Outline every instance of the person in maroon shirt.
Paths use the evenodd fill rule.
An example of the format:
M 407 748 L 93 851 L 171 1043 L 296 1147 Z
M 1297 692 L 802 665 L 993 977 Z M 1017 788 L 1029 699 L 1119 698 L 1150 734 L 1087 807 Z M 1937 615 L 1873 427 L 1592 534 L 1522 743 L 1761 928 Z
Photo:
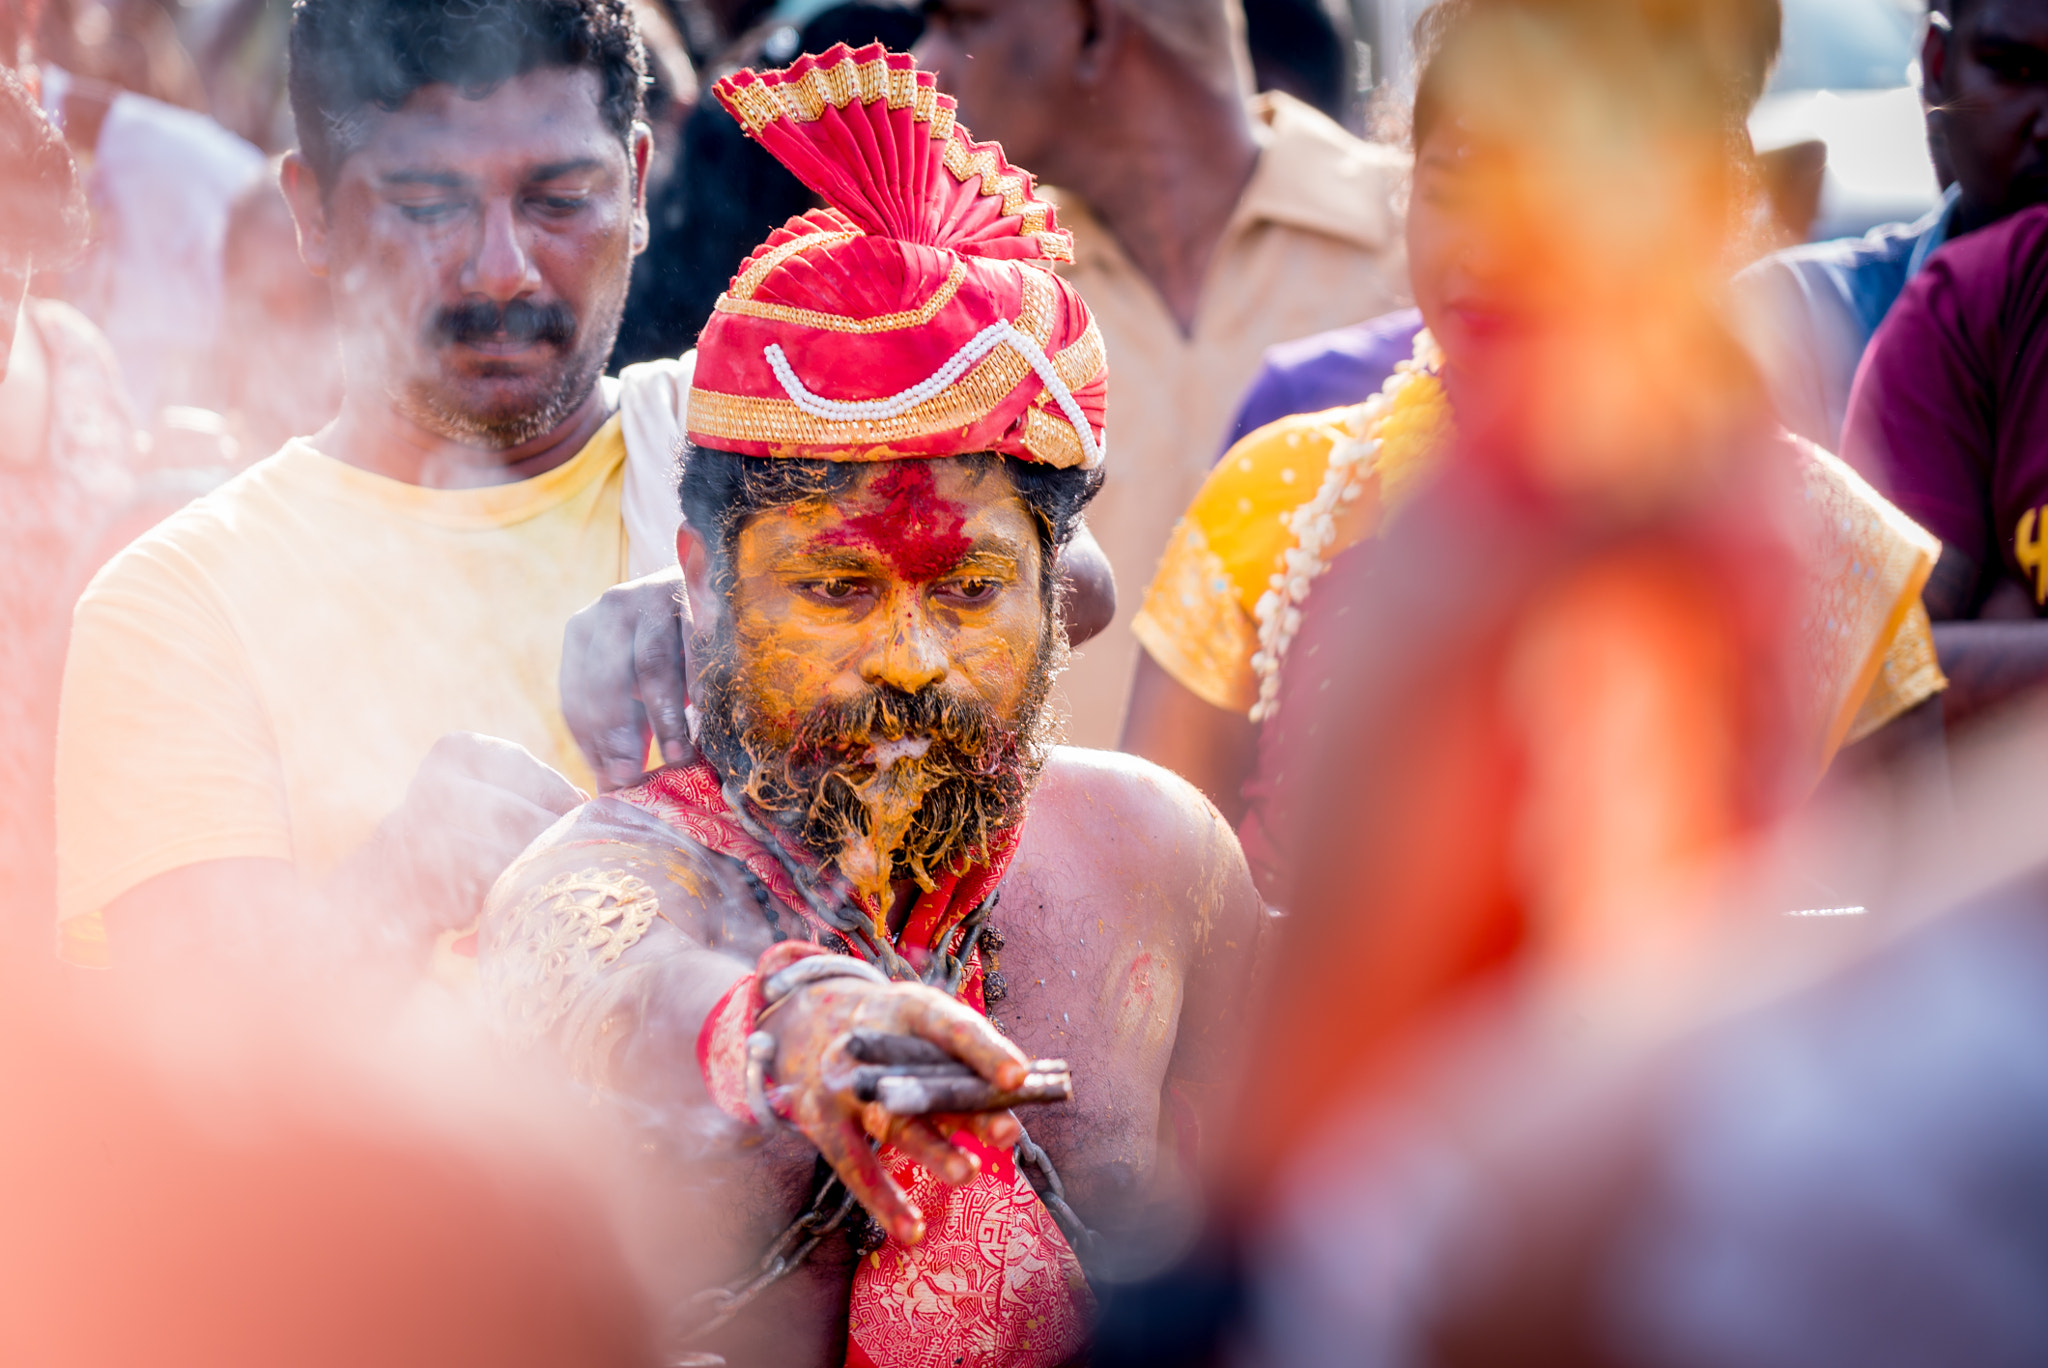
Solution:
M 1852 390 L 1842 443 L 1844 456 L 1943 543 L 1942 556 L 1924 592 L 1942 667 L 1952 681 L 1943 708 L 1951 724 L 2048 682 L 2048 561 L 2048 206 L 2031 208 L 1942 248 L 1906 289 L 1866 352 Z

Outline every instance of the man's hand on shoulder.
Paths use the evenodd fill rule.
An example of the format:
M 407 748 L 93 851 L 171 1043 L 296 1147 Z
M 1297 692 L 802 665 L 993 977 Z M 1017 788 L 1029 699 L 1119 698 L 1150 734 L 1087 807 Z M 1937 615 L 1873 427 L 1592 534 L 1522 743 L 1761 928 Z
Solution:
M 632 785 L 643 778 L 652 735 L 666 764 L 682 764 L 696 758 L 685 715 L 689 699 L 684 652 L 688 629 L 682 570 L 673 568 L 615 586 L 568 621 L 559 682 L 565 721 L 591 764 L 603 793 Z

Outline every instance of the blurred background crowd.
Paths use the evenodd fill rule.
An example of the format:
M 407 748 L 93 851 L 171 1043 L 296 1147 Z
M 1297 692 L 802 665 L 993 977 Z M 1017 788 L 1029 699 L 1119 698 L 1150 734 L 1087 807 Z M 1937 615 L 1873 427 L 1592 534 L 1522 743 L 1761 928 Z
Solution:
M 281 0 L 178 4 L 14 0 L 0 41 L 33 53 L 42 97 L 86 174 L 94 225 L 91 250 L 39 282 L 38 293 L 74 304 L 109 338 L 137 424 L 153 437 L 155 465 L 186 470 L 261 458 L 289 435 L 317 429 L 338 403 L 338 376 L 317 366 L 326 296 L 297 265 L 288 211 L 264 168 L 295 144 L 284 78 L 290 7 Z M 634 7 L 650 57 L 649 113 L 659 158 L 649 193 L 655 239 L 636 267 L 633 302 L 614 365 L 686 351 L 734 265 L 772 225 L 809 201 L 795 180 L 742 140 L 728 115 L 698 97 L 700 83 L 743 65 L 783 63 L 797 53 L 878 38 L 900 51 L 914 45 L 925 23 L 918 5 L 642 0 Z M 1774 244 L 1859 235 L 1875 225 L 1919 219 L 1941 195 L 1921 124 L 1917 69 L 1921 9 L 1910 0 L 1787 0 L 1782 54 L 1749 124 L 1769 182 Z M 1361 136 L 1386 135 L 1411 74 L 1410 28 L 1423 6 L 1411 0 L 1247 0 L 1244 33 L 1256 88 L 1288 92 Z
M 275 168 L 295 140 L 285 86 L 288 0 L 176 4 L 5 0 L 0 37 L 78 162 L 90 221 L 69 261 L 37 265 L 32 295 L 67 363 L 48 383 L 78 390 L 47 439 L 76 453 L 57 468 L 14 468 L 14 478 L 92 491 L 70 502 L 15 501 L 18 516 L 49 524 L 40 540 L 24 524 L 13 541 L 39 572 L 12 580 L 18 641 L 31 642 L 13 706 L 27 710 L 18 737 L 50 734 L 68 605 L 99 563 L 172 510 L 335 415 L 343 386 L 327 287 L 303 268 Z M 809 193 L 700 92 L 705 82 L 745 65 L 774 65 L 841 41 L 911 48 L 927 26 L 919 4 L 635 0 L 649 61 L 647 109 L 657 148 L 648 191 L 651 243 L 638 260 L 611 368 L 688 351 L 735 266 L 773 226 L 812 203 Z M 1921 219 L 1942 196 L 1921 118 L 1917 47 L 1925 15 L 1913 0 L 1787 0 L 1781 55 L 1750 121 L 1768 200 L 1744 254 Z M 1229 298 L 1193 319 L 1201 267 L 1150 261 L 1094 288 L 1133 295 L 1123 356 L 1126 413 L 1145 403 L 1146 444 L 1198 453 L 1215 446 L 1263 347 L 1375 314 L 1405 298 L 1387 200 L 1399 190 L 1397 157 L 1342 176 L 1324 205 L 1280 205 L 1277 218 L 1355 244 L 1346 292 L 1325 273 L 1334 261 L 1288 255 L 1296 282 L 1255 301 Z M 1402 141 L 1418 0 L 1246 0 L 1243 42 L 1256 89 L 1286 93 L 1362 139 Z M 1127 621 L 1171 524 L 1207 466 L 1199 454 L 1146 460 L 1168 474 L 1168 492 L 1132 509 L 1114 491 L 1095 517 L 1124 586 L 1124 613 L 1067 688 L 1082 704 L 1071 732 L 1078 744 L 1118 745 L 1123 697 L 1138 655 Z M 1111 177 L 1141 134 L 1067 129 L 1074 169 L 1039 135 L 1041 179 L 1073 188 Z M 1170 202 L 1233 198 L 1242 169 L 1225 158 L 1170 162 Z M 1846 373 L 1822 417 L 1793 427 L 1834 450 L 1846 399 Z M 1216 268 L 1223 296 L 1252 268 Z M 1240 414 L 1233 437 L 1282 411 Z M 1212 226 L 1188 234 L 1188 252 L 1214 244 Z M 1211 393 L 1182 417 L 1189 382 Z M 25 757 L 24 779 L 48 762 Z
M 2007 491 L 2032 449 L 2025 369 L 2041 321 L 2038 232 L 1984 248 L 1919 341 L 1865 355 L 1892 305 L 1940 248 L 2048 199 L 2048 4 L 1977 0 L 1932 9 L 1952 70 L 1927 69 L 1930 9 L 1918 0 L 1785 0 L 1716 6 L 1753 60 L 1720 63 L 1750 145 L 1711 235 L 1650 211 L 1615 227 L 1626 194 L 1571 170 L 1509 206 L 1430 199 L 1417 62 L 1429 56 L 1424 0 L 1246 0 L 1229 44 L 1182 53 L 1196 96 L 1057 118 L 1078 77 L 1038 69 L 1029 31 L 1059 0 L 632 0 L 648 59 L 649 222 L 609 369 L 687 353 L 741 260 L 814 197 L 705 93 L 715 78 L 844 44 L 915 48 L 1014 161 L 1039 173 L 1079 242 L 1070 274 L 1109 338 L 1120 466 L 1090 519 L 1119 581 L 1115 618 L 1063 682 L 1075 742 L 1144 754 L 1195 781 L 1238 830 L 1268 903 L 1288 909 L 1274 1003 L 1244 1027 L 1269 1060 L 1203 1207 L 1106 1285 L 1097 1363 L 2022 1364 L 2048 1362 L 2048 939 L 2031 798 L 2048 741 L 2027 711 L 2048 675 L 2048 646 L 1989 630 L 2040 616 L 2048 557 L 2026 531 L 2047 490 Z M 602 1216 L 622 1199 L 572 1179 L 604 1145 L 521 1094 L 443 1089 L 461 1030 L 381 1002 L 374 1047 L 346 1032 L 218 1048 L 232 1024 L 44 981 L 55 904 L 51 775 L 70 612 L 97 568 L 152 525 L 337 414 L 344 384 L 329 285 L 306 271 L 276 168 L 297 141 L 285 87 L 290 0 L 0 0 L 0 58 L 62 136 L 84 188 L 63 243 L 0 246 L 0 269 L 33 262 L 0 399 L 0 954 L 0 1211 L 0 1358 L 10 1362 L 650 1362 L 634 1250 Z M 1828 509 L 1817 530 L 1757 532 L 1782 491 L 1750 465 L 1672 513 L 1649 478 L 1560 468 L 1523 429 L 1490 430 L 1488 401 L 1549 412 L 1512 384 L 1451 393 L 1461 428 L 1517 453 L 1514 476 L 1423 504 L 1380 551 L 1430 592 L 1399 593 L 1330 546 L 1330 591 L 1275 644 L 1255 620 L 1263 571 L 1222 626 L 1173 616 L 1191 527 L 1218 549 L 1290 449 L 1338 442 L 1301 421 L 1380 392 L 1458 269 L 1416 251 L 1415 213 L 1455 242 L 1472 214 L 1532 209 L 1585 234 L 1555 265 L 1606 269 L 1651 294 L 1680 268 L 1717 271 L 1752 381 L 1673 380 L 1667 408 L 1729 446 L 1713 407 L 1751 382 L 1808 463 L 1787 503 Z M 1929 530 L 1840 533 L 1838 583 L 1886 585 L 1869 638 L 1814 717 L 1776 716 L 1759 683 L 1839 626 L 1828 609 L 1794 611 L 1789 541 L 1836 556 L 1828 528 L 1899 515 Z M 1545 660 L 1596 661 L 1643 620 L 1685 621 L 1696 571 L 1733 607 L 1698 637 L 1655 633 L 1654 668 L 1566 702 L 1545 693 Z M 1671 378 L 1609 336 L 1537 378 L 1596 407 L 1602 363 L 1650 388 Z M 1655 936 L 1609 935 L 1597 920 L 1649 889 L 1694 912 Z M 1937 475 L 1901 473 L 1931 433 L 1971 425 L 1976 455 Z M 1619 538 L 1554 511 L 1569 501 L 1666 509 Z M 1439 91 L 1462 128 L 1500 115 L 1485 97 Z M 1316 730 L 1331 682 L 1368 722 Z M 1505 739 L 1535 714 L 1560 744 L 1538 755 Z M 1513 677 L 1513 709 L 1444 682 Z M 1652 99 L 1608 72 L 1603 117 Z M 1533 829 L 1557 860 L 1531 875 Z M 1500 794 L 1547 761 L 1526 800 Z

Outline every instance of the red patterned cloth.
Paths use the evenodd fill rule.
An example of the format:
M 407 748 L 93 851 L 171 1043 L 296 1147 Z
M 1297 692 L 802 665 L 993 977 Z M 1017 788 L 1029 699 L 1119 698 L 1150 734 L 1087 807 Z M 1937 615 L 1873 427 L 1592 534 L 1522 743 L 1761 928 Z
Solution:
M 856 1272 L 849 1312 L 848 1368 L 1049 1368 L 1077 1360 L 1085 1346 L 1092 1301 L 1081 1269 L 1056 1223 L 1008 1152 L 986 1150 L 962 1131 L 954 1141 L 979 1153 L 983 1167 L 975 1182 L 951 1188 L 892 1147 L 881 1155 L 892 1177 L 926 1216 L 927 1232 L 920 1244 L 907 1248 L 891 1241 L 865 1258 Z
M 963 1132 L 953 1138 L 978 1153 L 983 1163 L 976 1180 L 957 1188 L 942 1183 L 894 1146 L 881 1150 L 881 1162 L 926 1217 L 926 1237 L 913 1247 L 890 1240 L 858 1264 L 849 1303 L 849 1367 L 868 1368 L 1051 1368 L 1074 1359 L 1084 1346 L 1091 1301 L 1083 1273 L 1062 1232 L 1008 1152 L 985 1150 Z M 800 914 L 812 933 L 829 945 L 838 933 L 811 914 L 780 860 L 748 834 L 728 807 L 716 769 L 701 761 L 656 772 L 640 787 L 615 794 L 707 848 L 743 861 L 784 907 Z M 1022 833 L 1017 826 L 993 841 L 988 860 L 942 878 L 917 901 L 894 943 L 899 954 L 920 968 L 944 945 L 956 949 L 962 920 L 1001 882 Z M 699 1061 L 714 1099 L 732 1116 L 751 1121 L 744 1094 L 745 1039 L 759 1010 L 757 973 L 743 978 L 713 1010 L 699 1039 Z M 959 998 L 985 1014 L 983 963 L 977 950 L 963 978 Z
M 1102 462 L 1107 370 L 1102 339 L 1080 297 L 1049 265 L 1072 257 L 1072 242 L 1026 173 L 1009 165 L 996 144 L 977 144 L 954 121 L 954 103 L 908 55 L 839 46 L 776 72 L 741 71 L 716 83 L 713 91 L 749 133 L 830 206 L 788 221 L 743 263 L 700 336 L 689 411 L 690 437 L 703 446 L 750 455 L 869 461 L 993 451 L 1022 460 L 1093 469 Z

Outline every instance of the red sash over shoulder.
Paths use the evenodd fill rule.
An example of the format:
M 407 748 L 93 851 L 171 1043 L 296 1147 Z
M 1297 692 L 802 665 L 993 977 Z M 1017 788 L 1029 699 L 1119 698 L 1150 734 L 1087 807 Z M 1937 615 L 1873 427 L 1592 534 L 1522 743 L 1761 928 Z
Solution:
M 893 1146 L 880 1155 L 891 1176 L 925 1215 L 927 1235 L 913 1247 L 890 1240 L 860 1262 L 849 1299 L 849 1368 L 1049 1368 L 1072 1360 L 1084 1347 L 1090 1298 L 1082 1271 L 1062 1232 L 1009 1153 L 980 1149 L 963 1131 L 954 1139 L 978 1151 L 983 1164 L 977 1179 L 957 1189 L 938 1181 Z M 726 803 L 716 770 L 704 762 L 657 772 L 641 787 L 616 794 L 706 848 L 742 862 L 783 906 L 803 918 L 815 939 L 841 934 L 815 917 L 780 859 L 748 833 Z M 1001 882 L 1022 831 L 1014 827 L 992 843 L 988 861 L 944 877 L 919 899 L 894 943 L 899 954 L 920 967 L 958 936 L 963 919 Z M 738 1078 L 755 982 L 750 974 L 714 1011 L 698 1046 L 713 1099 L 737 1118 L 751 1119 Z M 962 979 L 959 998 L 984 1014 L 983 967 L 977 951 Z

